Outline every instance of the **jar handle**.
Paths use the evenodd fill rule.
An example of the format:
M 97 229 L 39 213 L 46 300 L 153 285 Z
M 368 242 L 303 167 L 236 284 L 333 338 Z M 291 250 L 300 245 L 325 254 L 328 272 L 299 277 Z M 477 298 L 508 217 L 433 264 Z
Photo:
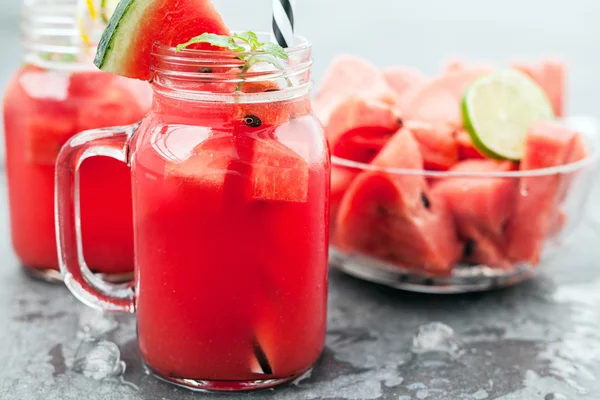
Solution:
M 139 124 L 134 125 L 85 131 L 74 136 L 63 146 L 57 158 L 55 178 L 55 222 L 59 265 L 65 284 L 75 297 L 90 307 L 106 311 L 125 312 L 134 312 L 134 298 L 133 281 L 121 284 L 108 283 L 92 273 L 85 261 L 83 255 L 81 233 L 79 171 L 84 160 L 97 156 L 104 156 L 113 158 L 128 164 L 130 141 Z

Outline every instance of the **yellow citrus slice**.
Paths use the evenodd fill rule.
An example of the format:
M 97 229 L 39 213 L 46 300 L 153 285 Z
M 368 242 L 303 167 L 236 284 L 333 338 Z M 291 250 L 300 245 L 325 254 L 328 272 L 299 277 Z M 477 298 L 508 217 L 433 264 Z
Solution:
M 80 37 L 84 44 L 91 46 L 96 45 L 101 33 L 108 23 L 118 4 L 119 0 L 78 0 L 78 5 L 77 22 L 80 34 Z

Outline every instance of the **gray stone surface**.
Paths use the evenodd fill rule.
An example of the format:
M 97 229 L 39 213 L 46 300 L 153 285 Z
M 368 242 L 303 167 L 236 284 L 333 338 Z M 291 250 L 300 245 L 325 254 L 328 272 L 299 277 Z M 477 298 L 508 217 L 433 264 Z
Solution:
M 234 397 L 239 398 L 315 399 L 478 400 L 485 399 L 520 400 L 600 399 L 600 211 L 592 206 L 589 217 L 558 258 L 533 281 L 506 290 L 459 296 L 430 296 L 404 293 L 354 279 L 332 270 L 327 348 L 310 377 L 281 389 Z M 372 58 L 377 64 L 412 63 L 432 73 L 443 60 L 455 54 L 504 62 L 516 58 L 532 59 L 547 54 L 557 54 L 570 61 L 571 71 L 569 106 L 574 112 L 599 115 L 600 91 L 600 58 L 595 40 L 600 34 L 600 1 L 582 0 L 549 2 L 513 0 L 492 3 L 473 0 L 430 0 L 420 1 L 372 0 L 367 3 L 354 0 L 298 0 L 298 30 L 315 41 L 315 77 L 317 81 L 332 56 L 339 51 L 353 52 Z M 164 384 L 144 374 L 135 342 L 135 325 L 132 315 L 98 316 L 78 303 L 64 288 L 33 281 L 22 274 L 10 248 L 4 174 L 1 167 L 3 150 L 0 144 L 0 361 L 0 400 L 60 399 L 121 400 L 173 400 L 199 398 L 229 398 L 225 395 L 196 394 Z M 124 378 L 97 381 L 74 371 L 74 362 L 85 327 L 109 342 L 95 352 L 110 350 L 110 343 L 117 343 L 126 366 Z M 0 62 L 0 90 L 18 65 L 17 0 L 1 0 L 0 5 L 0 45 L 4 54 Z M 270 0 L 214 0 L 232 26 L 268 30 Z M 91 376 L 109 375 L 106 370 L 116 366 L 100 364 Z M 597 187 L 593 199 L 600 199 Z
M 311 375 L 300 381 L 279 389 L 234 396 L 240 399 L 285 399 L 478 400 L 484 399 L 521 400 L 598 399 L 600 394 L 600 257 L 600 210 L 595 210 L 554 263 L 544 267 L 537 279 L 510 289 L 466 295 L 438 296 L 406 293 L 359 281 L 331 270 L 327 344 L 323 355 Z M 4 400 L 180 400 L 196 398 L 219 399 L 229 395 L 195 394 L 163 383 L 144 373 L 136 344 L 134 318 L 129 315 L 99 315 L 77 302 L 64 288 L 31 280 L 22 273 L 9 245 L 5 184 L 3 173 L 0 182 L 0 320 L 0 398 Z M 109 354 L 113 362 L 98 360 L 81 373 L 84 363 L 78 356 L 87 351 Z M 123 378 L 110 378 L 123 367 L 109 350 L 117 348 L 111 343 L 116 343 L 126 366 Z M 83 341 L 86 333 L 105 340 L 99 348 L 91 348 Z M 109 377 L 101 382 L 92 378 Z M 595 199 L 600 195 L 595 187 Z

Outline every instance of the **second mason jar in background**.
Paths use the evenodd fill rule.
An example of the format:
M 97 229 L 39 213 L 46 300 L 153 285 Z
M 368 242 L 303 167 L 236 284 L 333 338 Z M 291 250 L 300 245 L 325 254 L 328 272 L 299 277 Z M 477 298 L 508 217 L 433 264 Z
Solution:
M 47 279 L 59 279 L 54 226 L 54 164 L 60 148 L 70 137 L 83 130 L 118 125 L 130 124 L 141 119 L 150 107 L 151 93 L 148 83 L 126 79 L 98 71 L 91 62 L 96 49 L 83 42 L 76 24 L 76 0 L 58 2 L 50 0 L 25 0 L 22 23 L 25 51 L 22 67 L 14 76 L 7 88 L 4 100 L 6 155 L 12 241 L 17 257 L 31 274 Z M 93 271 L 115 276 L 133 271 L 133 245 L 130 177 L 126 167 L 115 160 L 104 157 L 86 161 L 82 167 L 81 204 L 83 256 Z

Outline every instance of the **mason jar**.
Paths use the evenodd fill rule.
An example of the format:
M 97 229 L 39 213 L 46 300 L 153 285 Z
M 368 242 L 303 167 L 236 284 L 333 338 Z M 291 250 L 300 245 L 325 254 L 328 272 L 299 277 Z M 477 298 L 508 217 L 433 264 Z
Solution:
M 22 66 L 14 75 L 6 90 L 4 98 L 4 115 L 7 171 L 12 243 L 17 257 L 28 272 L 35 276 L 50 280 L 59 279 L 54 222 L 54 165 L 61 146 L 78 132 L 94 128 L 130 124 L 141 119 L 149 109 L 151 101 L 151 89 L 146 82 L 130 80 L 99 71 L 92 62 L 96 47 L 83 40 L 77 22 L 77 0 L 24 0 L 21 25 L 25 51 Z M 126 166 L 109 157 L 99 157 L 82 164 L 81 200 L 77 209 L 81 216 L 83 250 L 82 257 L 93 271 L 116 277 L 133 271 L 133 237 L 130 176 Z
M 87 131 L 70 140 L 61 152 L 57 165 L 58 228 L 61 268 L 68 288 L 87 304 L 103 310 L 136 312 L 140 351 L 148 369 L 166 381 L 197 389 L 246 390 L 272 386 L 295 379 L 313 366 L 323 349 L 326 323 L 330 167 L 329 152 L 320 124 L 312 112 L 310 97 L 310 44 L 300 37 L 296 46 L 287 50 L 289 61 L 283 70 L 256 69 L 240 77 L 241 60 L 230 52 L 193 50 L 179 51 L 155 44 L 152 55 L 153 107 L 140 125 Z M 114 157 L 130 167 L 133 189 L 135 254 L 135 280 L 125 287 L 91 279 L 90 271 L 77 260 L 79 255 L 76 176 L 81 173 L 80 164 L 99 155 Z

